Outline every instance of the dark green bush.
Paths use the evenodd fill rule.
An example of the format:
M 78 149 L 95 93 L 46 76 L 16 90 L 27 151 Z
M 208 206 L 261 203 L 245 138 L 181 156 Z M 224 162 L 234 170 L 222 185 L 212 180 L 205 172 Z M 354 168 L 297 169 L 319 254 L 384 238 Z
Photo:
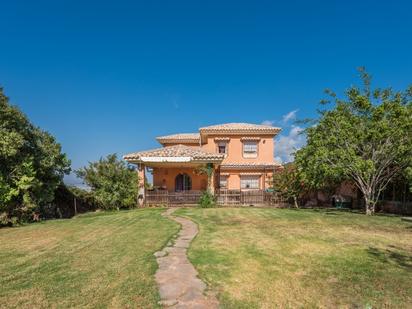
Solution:
M 37 127 L 22 113 L 18 107 L 11 105 L 0 86 L 0 225 L 10 225 L 20 222 L 38 221 L 41 211 L 41 207 L 45 207 L 53 201 L 55 191 L 62 183 L 64 175 L 70 173 L 70 162 L 62 151 L 60 145 L 53 136 Z
M 77 176 L 83 179 L 84 183 L 90 187 L 94 199 L 102 209 L 110 209 L 131 208 L 136 207 L 137 203 L 138 189 L 138 175 L 134 168 L 123 161 L 118 159 L 115 153 L 105 157 L 96 162 L 90 162 L 88 166 L 82 168 L 76 171 Z
M 199 206 L 202 208 L 211 208 L 216 206 L 216 200 L 213 194 L 209 191 L 204 191 L 201 196 L 199 200 Z
M 75 187 L 65 186 L 67 185 L 61 185 L 56 189 L 55 193 L 55 197 L 53 202 L 43 206 L 40 209 L 40 216 L 42 219 L 65 218 L 70 218 L 77 214 L 95 210 L 98 208 L 98 204 L 94 197 L 92 192 Z

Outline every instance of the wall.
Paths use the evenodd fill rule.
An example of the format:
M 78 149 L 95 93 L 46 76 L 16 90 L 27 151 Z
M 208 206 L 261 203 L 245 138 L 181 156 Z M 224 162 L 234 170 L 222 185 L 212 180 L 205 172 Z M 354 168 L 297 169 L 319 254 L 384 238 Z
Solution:
M 192 190 L 205 190 L 207 185 L 207 175 L 198 175 L 194 173 L 194 168 L 153 168 L 153 185 L 157 187 L 162 187 L 164 183 L 170 192 L 175 190 L 175 180 L 176 176 L 180 173 L 186 173 L 191 177 L 192 181 Z M 231 170 L 229 171 L 220 171 L 224 174 L 229 174 L 228 179 L 228 189 L 233 190 L 240 190 L 240 180 L 241 174 L 249 171 L 241 170 Z M 271 172 L 260 170 L 254 170 L 253 173 L 261 173 L 260 180 L 260 189 L 266 189 L 270 187 L 270 182 L 272 178 L 273 173 Z M 266 177 L 262 177 L 265 173 Z
M 227 145 L 228 147 L 228 153 L 226 158 L 224 159 L 223 164 L 226 162 L 234 162 L 247 163 L 251 162 L 260 163 L 274 163 L 274 141 L 273 136 L 269 135 L 265 135 L 261 136 L 258 145 L 258 154 L 257 158 L 243 158 L 243 141 L 241 140 L 242 136 L 228 135 L 230 139 Z M 210 152 L 217 152 L 217 144 L 215 140 L 216 137 L 223 137 L 221 136 L 208 136 L 207 143 L 202 145 L 203 149 Z
M 242 137 L 250 137 L 247 135 L 242 136 L 229 134 L 225 136 L 220 135 L 208 136 L 207 143 L 202 144 L 202 148 L 206 151 L 216 153 L 217 151 L 217 143 L 214 138 L 226 137 L 230 139 L 227 145 L 227 155 L 222 164 L 230 162 L 243 163 L 274 163 L 274 140 L 273 135 L 265 135 L 259 136 L 260 140 L 258 142 L 258 154 L 256 158 L 243 158 L 243 144 Z M 169 191 L 174 191 L 175 185 L 175 177 L 180 173 L 187 173 L 192 179 L 192 190 L 201 190 L 205 189 L 204 184 L 207 183 L 207 177 L 204 175 L 195 175 L 193 172 L 193 168 L 153 168 L 153 182 L 154 186 L 162 187 L 163 179 Z M 221 171 L 221 173 L 230 173 L 228 180 L 228 189 L 235 190 L 240 190 L 240 173 L 254 172 L 255 173 L 264 173 L 264 170 L 234 170 L 226 171 Z M 270 187 L 270 182 L 272 177 L 272 173 L 266 171 L 266 179 L 261 175 L 260 182 L 260 188 L 265 189 Z M 198 144 L 190 144 L 186 143 L 185 145 L 189 146 L 198 147 Z M 168 147 L 176 144 L 167 144 Z
M 227 171 L 221 171 L 221 173 L 225 174 L 229 174 L 228 179 L 228 189 L 231 190 L 240 190 L 240 183 L 241 173 L 253 172 L 254 173 L 261 173 L 260 180 L 260 189 L 266 189 L 270 187 L 270 181 L 271 183 L 273 173 L 271 172 L 260 170 L 247 171 L 245 170 L 233 170 Z
M 175 180 L 176 176 L 180 173 L 184 173 L 188 174 L 191 178 L 192 182 L 192 190 L 205 190 L 207 186 L 207 175 L 198 175 L 194 173 L 195 168 L 153 168 L 153 185 L 158 187 L 162 187 L 164 183 L 170 192 L 175 190 Z

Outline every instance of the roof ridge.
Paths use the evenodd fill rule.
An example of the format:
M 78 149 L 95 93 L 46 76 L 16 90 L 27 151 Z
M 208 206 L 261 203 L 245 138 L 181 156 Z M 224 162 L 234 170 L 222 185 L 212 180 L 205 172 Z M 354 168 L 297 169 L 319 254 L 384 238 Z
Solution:
M 262 130 L 279 131 L 282 129 L 281 128 L 268 125 L 239 122 L 232 122 L 230 123 L 225 123 L 207 126 L 199 128 L 199 131 L 212 130 L 222 130 L 226 131 L 233 130 Z
M 188 136 L 193 135 L 193 136 L 197 135 L 200 135 L 200 133 L 198 132 L 186 132 L 182 133 L 177 133 L 165 135 L 163 135 L 156 138 L 165 138 L 174 136 L 183 135 L 190 135 Z
M 201 136 L 199 132 L 195 133 L 179 133 L 168 135 L 160 136 L 156 137 L 156 139 L 159 143 L 164 144 L 172 143 L 182 141 L 182 142 L 197 143 L 200 141 Z

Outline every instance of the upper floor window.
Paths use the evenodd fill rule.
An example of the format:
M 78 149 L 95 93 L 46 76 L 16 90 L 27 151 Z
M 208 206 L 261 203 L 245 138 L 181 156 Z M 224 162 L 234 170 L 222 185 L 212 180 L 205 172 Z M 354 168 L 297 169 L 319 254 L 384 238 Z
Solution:
M 258 154 L 258 143 L 255 141 L 244 141 L 243 144 L 243 157 L 248 158 L 256 158 Z
M 217 145 L 217 149 L 219 154 L 227 154 L 227 142 L 218 142 Z

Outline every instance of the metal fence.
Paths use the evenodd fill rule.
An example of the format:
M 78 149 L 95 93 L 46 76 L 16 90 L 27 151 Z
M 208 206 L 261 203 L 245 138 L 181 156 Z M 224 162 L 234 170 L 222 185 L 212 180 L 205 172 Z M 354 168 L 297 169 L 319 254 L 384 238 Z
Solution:
M 150 191 L 146 192 L 145 201 L 146 205 L 165 205 L 169 206 L 178 205 L 185 205 L 183 204 L 190 205 L 197 204 L 202 194 L 202 191 L 190 191 L 174 192 L 164 191 L 158 190 L 160 191 Z
M 262 190 L 216 190 L 215 195 L 217 204 L 221 206 L 242 206 L 256 205 L 281 207 L 287 205 L 287 200 L 276 194 Z M 172 192 L 158 190 L 160 191 L 147 191 L 145 198 L 145 205 L 164 205 L 168 206 L 191 205 L 198 204 L 200 198 L 202 194 L 202 191 L 194 191 Z
M 276 194 L 272 192 L 268 192 L 264 190 L 220 190 L 216 192 L 217 203 L 222 206 L 239 205 L 256 205 L 279 206 L 284 206 L 287 204 L 287 200 Z

